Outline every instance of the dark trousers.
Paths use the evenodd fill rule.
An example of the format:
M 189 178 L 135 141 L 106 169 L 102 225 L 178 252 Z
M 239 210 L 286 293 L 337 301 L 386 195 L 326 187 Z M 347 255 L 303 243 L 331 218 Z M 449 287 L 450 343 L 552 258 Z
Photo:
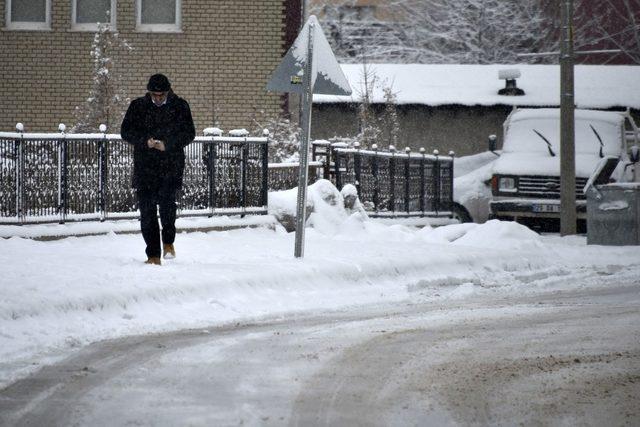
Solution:
M 176 204 L 176 189 L 165 186 L 161 186 L 158 188 L 152 189 L 146 188 L 137 190 L 142 235 L 146 244 L 146 251 L 147 257 L 161 257 L 161 241 L 165 244 L 173 244 L 175 239 L 176 230 L 175 225 L 177 205 Z M 159 207 L 162 232 L 160 232 L 157 215 L 157 207 Z

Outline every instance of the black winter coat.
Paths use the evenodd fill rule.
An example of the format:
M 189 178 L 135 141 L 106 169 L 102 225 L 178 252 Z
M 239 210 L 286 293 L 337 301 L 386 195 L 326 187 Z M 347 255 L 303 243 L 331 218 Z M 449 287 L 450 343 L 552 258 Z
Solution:
M 165 104 L 159 107 L 154 105 L 148 92 L 144 97 L 138 98 L 131 102 L 121 126 L 121 137 L 134 146 L 134 162 L 133 187 L 142 191 L 157 188 L 160 183 L 178 190 L 182 185 L 182 181 L 185 161 L 184 147 L 195 139 L 195 130 L 189 104 L 184 100 L 170 91 Z M 146 141 L 150 138 L 164 141 L 166 150 L 162 152 L 154 148 L 149 148 Z

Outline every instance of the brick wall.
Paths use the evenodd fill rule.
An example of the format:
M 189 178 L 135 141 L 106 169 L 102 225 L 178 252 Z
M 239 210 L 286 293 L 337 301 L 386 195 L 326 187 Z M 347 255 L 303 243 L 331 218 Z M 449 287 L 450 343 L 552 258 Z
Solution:
M 250 117 L 255 108 L 263 109 L 269 114 L 279 114 L 281 107 L 280 95 L 266 93 L 264 88 L 271 72 L 278 64 L 284 52 L 286 13 L 297 0 L 182 0 L 182 33 L 136 33 L 135 0 L 119 0 L 117 6 L 117 30 L 135 49 L 131 53 L 114 57 L 123 76 L 122 84 L 131 98 L 144 95 L 147 79 L 153 73 L 162 72 L 170 78 L 175 92 L 189 101 L 198 133 L 216 120 L 224 130 L 251 126 Z M 27 131 L 56 131 L 58 123 L 74 124 L 73 109 L 85 100 L 90 90 L 92 63 L 89 55 L 94 32 L 71 31 L 71 1 L 52 0 L 51 31 L 10 31 L 5 29 L 5 0 L 0 0 L 0 131 L 13 130 L 16 122 L 23 121 Z M 120 129 L 108 129 L 117 133 Z

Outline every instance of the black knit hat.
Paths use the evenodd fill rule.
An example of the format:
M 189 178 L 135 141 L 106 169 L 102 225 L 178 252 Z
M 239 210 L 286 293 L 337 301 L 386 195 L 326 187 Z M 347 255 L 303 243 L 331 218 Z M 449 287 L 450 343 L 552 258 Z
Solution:
M 147 90 L 151 92 L 166 92 L 171 89 L 171 85 L 168 79 L 165 75 L 161 74 L 155 74 L 150 77 L 147 87 Z

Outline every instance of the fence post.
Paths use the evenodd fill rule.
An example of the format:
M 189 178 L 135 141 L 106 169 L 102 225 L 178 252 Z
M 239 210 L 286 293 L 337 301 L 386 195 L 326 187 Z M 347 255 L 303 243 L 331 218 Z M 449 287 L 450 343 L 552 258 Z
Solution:
M 247 172 L 248 154 L 249 154 L 247 138 L 245 137 L 242 144 L 241 159 L 241 203 L 242 211 L 241 218 L 244 218 L 246 210 L 246 202 L 247 176 Z
M 405 198 L 405 210 L 409 215 L 410 211 L 410 154 L 411 150 L 410 147 L 405 147 L 405 153 L 407 154 L 407 158 L 405 160 L 404 176 L 405 182 L 404 188 Z
M 331 173 L 330 169 L 331 163 L 331 150 L 330 146 L 325 146 L 325 155 L 323 169 L 324 179 L 331 180 Z
M 424 217 L 425 213 L 425 188 L 426 184 L 425 179 L 425 150 L 422 146 L 419 150 L 421 155 L 420 162 L 420 192 L 419 201 L 420 205 L 421 217 Z
M 270 134 L 268 129 L 264 129 L 263 134 L 266 138 L 266 142 L 263 143 L 262 148 L 262 178 L 261 201 L 263 207 L 268 206 L 268 197 L 269 179 L 268 156 L 268 150 L 270 141 Z
M 360 191 L 361 185 L 360 186 L 361 176 L 361 161 L 360 144 L 357 140 L 354 144 L 356 151 L 354 154 L 354 165 L 355 183 L 357 194 L 360 195 Z
M 434 208 L 437 216 L 440 206 L 440 169 L 439 152 L 436 148 L 433 152 L 433 154 L 436 158 L 434 164 L 433 172 L 434 176 Z
M 391 157 L 389 162 L 390 168 L 389 172 L 390 176 L 390 192 L 389 209 L 395 216 L 395 165 L 396 161 L 395 156 L 395 148 L 393 145 L 389 145 L 389 150 L 391 154 Z
M 24 134 L 23 136 L 24 128 L 22 123 L 16 123 L 16 129 L 20 134 L 20 138 L 15 141 L 14 151 L 14 155 L 16 159 L 16 168 L 15 172 L 16 176 L 16 214 L 18 221 L 22 224 L 25 219 L 23 201 L 23 193 L 24 177 L 23 173 L 24 169 L 24 155 L 23 148 Z
M 212 136 L 211 144 L 208 145 L 207 161 L 208 179 L 208 196 L 208 200 L 210 211 L 209 217 L 213 216 L 215 210 L 216 202 L 215 172 L 215 163 L 217 155 L 217 144 L 215 141 L 215 136 Z
M 59 140 L 58 149 L 58 207 L 60 215 L 60 225 L 65 223 L 67 207 L 67 143 L 65 134 L 66 126 L 61 123 L 58 128 L 61 134 L 61 139 Z
M 334 160 L 335 171 L 336 183 L 336 188 L 341 191 L 342 185 L 342 178 L 340 172 L 340 156 L 336 148 L 332 146 L 332 148 L 331 146 L 332 156 Z
M 450 150 L 449 155 L 451 157 L 451 161 L 450 172 L 448 177 L 449 181 L 449 193 L 447 196 L 448 204 L 447 209 L 452 212 L 453 204 L 453 199 L 454 183 L 453 185 L 454 177 L 454 162 L 455 152 Z
M 99 199 L 98 201 L 100 216 L 100 221 L 104 222 L 106 218 L 106 189 L 107 185 L 106 181 L 107 177 L 106 170 L 107 163 L 106 158 L 107 141 L 106 132 L 106 125 L 100 123 L 99 129 L 103 134 L 103 139 L 100 141 L 98 149 L 99 174 L 98 189 L 98 195 Z
M 377 144 L 372 144 L 371 149 L 375 152 L 371 159 L 371 169 L 374 182 L 373 194 L 373 198 L 374 210 L 377 214 L 379 211 L 379 190 L 378 167 L 378 155 L 377 151 L 378 147 Z

